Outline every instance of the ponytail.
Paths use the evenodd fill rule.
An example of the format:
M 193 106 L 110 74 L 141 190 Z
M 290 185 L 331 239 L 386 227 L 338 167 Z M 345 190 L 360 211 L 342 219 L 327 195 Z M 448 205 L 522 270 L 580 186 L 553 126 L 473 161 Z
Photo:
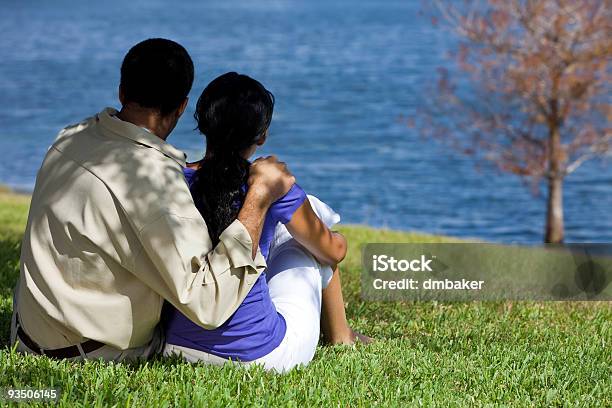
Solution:
M 204 160 L 196 172 L 192 189 L 195 203 L 207 224 L 208 231 L 214 247 L 218 242 L 221 234 L 237 217 L 245 197 L 246 191 L 246 183 L 248 179 L 250 163 L 234 151 L 229 154 L 218 154 Z

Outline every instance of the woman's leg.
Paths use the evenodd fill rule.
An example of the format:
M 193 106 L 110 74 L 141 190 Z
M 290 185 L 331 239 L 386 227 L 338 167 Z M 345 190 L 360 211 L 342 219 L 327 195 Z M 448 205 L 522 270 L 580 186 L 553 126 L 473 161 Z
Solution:
M 340 272 L 339 267 L 333 266 L 333 275 L 328 285 L 322 292 L 321 330 L 325 341 L 330 344 L 353 344 L 358 341 L 365 343 L 370 343 L 372 339 L 351 329 L 347 321 L 341 285 Z
M 340 277 L 340 272 L 337 266 L 333 266 L 333 275 L 327 287 L 322 292 L 321 329 L 325 342 L 332 344 L 341 344 L 352 343 L 352 331 L 349 326 L 346 317 L 345 307 L 342 293 Z
M 275 249 L 271 254 L 266 272 L 271 299 L 279 313 L 284 317 L 287 327 L 286 337 L 278 348 L 257 361 L 269 369 L 280 371 L 286 371 L 299 364 L 308 364 L 314 356 L 321 331 L 328 342 L 335 344 L 353 344 L 357 341 L 370 342 L 369 338 L 353 331 L 347 323 L 338 267 L 329 278 L 329 267 L 321 266 L 309 252 L 292 238 Z
M 320 326 L 325 342 L 332 344 L 353 344 L 356 340 L 368 344 L 372 339 L 352 330 L 347 322 L 341 286 L 340 273 L 338 267 L 321 266 L 315 261 L 318 270 L 321 276 L 322 288 L 322 304 L 320 316 Z M 330 228 L 340 221 L 340 216 L 330 207 L 316 197 L 309 194 L 308 198 L 314 211 Z M 278 248 L 289 241 L 295 242 L 283 224 L 279 224 L 276 229 L 273 245 L 270 253 L 274 254 Z M 271 272 L 269 267 L 268 277 L 279 269 L 279 265 L 275 265 Z
M 266 272 L 270 296 L 275 308 L 283 317 L 286 323 L 286 334 L 281 344 L 274 350 L 267 355 L 255 361 L 269 369 L 284 372 L 300 364 L 308 364 L 314 356 L 320 335 L 320 324 L 322 289 L 320 266 L 310 253 L 292 239 L 276 248 L 270 255 Z

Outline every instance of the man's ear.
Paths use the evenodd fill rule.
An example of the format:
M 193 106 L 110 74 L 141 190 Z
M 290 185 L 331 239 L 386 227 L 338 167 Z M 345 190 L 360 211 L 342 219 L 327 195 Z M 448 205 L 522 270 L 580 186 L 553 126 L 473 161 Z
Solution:
M 121 84 L 118 89 L 118 94 L 120 102 L 122 106 L 125 105 L 125 95 L 123 90 L 121 86 Z
M 186 97 L 177 110 L 177 117 L 180 117 L 184 112 L 185 111 L 188 104 L 189 99 L 190 98 Z

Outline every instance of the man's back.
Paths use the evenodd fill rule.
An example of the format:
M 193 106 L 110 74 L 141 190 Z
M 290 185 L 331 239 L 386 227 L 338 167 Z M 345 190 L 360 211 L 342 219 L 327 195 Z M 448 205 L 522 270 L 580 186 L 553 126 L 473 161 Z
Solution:
M 193 205 L 181 172 L 182 153 L 145 130 L 111 117 L 108 111 L 62 131 L 48 153 L 39 172 L 22 249 L 19 311 L 22 326 L 45 347 L 56 348 L 79 342 L 84 338 L 100 340 L 119 348 L 138 346 L 147 342 L 159 317 L 163 299 L 136 276 L 136 258 L 143 250 L 139 236 L 143 228 L 162 215 L 169 213 L 197 221 L 200 217 Z M 193 237 L 206 253 L 211 247 L 204 228 L 200 237 Z M 117 315 L 127 313 L 138 319 L 117 319 Z M 132 131 L 125 135 L 126 124 Z

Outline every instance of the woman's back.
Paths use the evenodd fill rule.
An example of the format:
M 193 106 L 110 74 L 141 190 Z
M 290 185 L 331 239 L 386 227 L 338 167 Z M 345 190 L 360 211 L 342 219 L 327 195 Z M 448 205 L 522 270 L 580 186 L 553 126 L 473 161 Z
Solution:
M 244 361 L 252 361 L 267 354 L 279 345 L 285 335 L 286 323 L 284 319 L 276 310 L 271 300 L 265 274 L 261 274 L 258 278 L 247 296 L 237 310 L 222 326 L 212 330 L 205 330 L 194 323 L 170 305 L 166 305 L 164 314 L 167 342 L 173 344 L 207 352 L 225 358 Z M 306 198 L 305 192 L 295 184 L 286 195 L 271 205 L 266 215 L 259 244 L 263 256 L 267 259 L 276 227 L 279 222 L 284 224 L 290 221 L 293 214 L 302 204 Z M 184 169 L 187 182 L 191 186 L 196 172 L 191 169 Z

